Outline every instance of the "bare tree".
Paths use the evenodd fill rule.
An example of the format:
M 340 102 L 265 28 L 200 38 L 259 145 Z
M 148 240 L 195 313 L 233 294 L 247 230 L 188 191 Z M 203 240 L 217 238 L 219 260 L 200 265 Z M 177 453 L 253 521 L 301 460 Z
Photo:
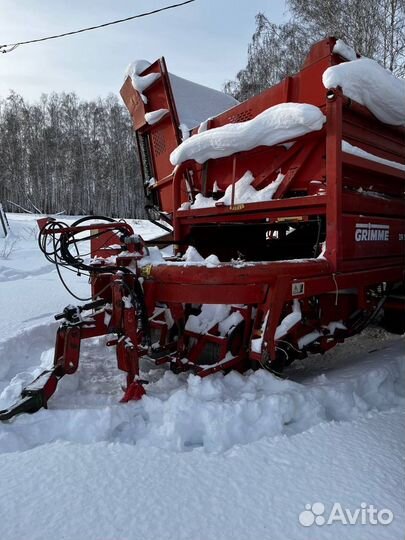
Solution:
M 116 216 L 144 217 L 144 195 L 134 142 L 134 137 L 130 117 L 115 95 L 93 101 L 82 101 L 74 94 L 54 94 L 42 96 L 38 103 L 28 105 L 22 97 L 13 92 L 6 99 L 0 100 L 0 201 L 8 200 L 34 211 L 36 207 L 49 214 L 61 210 L 74 214 L 106 214 Z
M 259 13 L 256 17 L 256 29 L 248 48 L 248 65 L 238 73 L 235 80 L 226 82 L 224 89 L 240 101 L 244 100 L 279 82 L 282 78 L 299 70 L 308 46 L 308 38 L 299 25 L 293 22 L 277 25 L 269 21 L 263 13 Z
M 398 76 L 405 76 L 405 0 L 287 0 L 292 15 L 291 20 L 285 24 L 277 25 L 268 20 L 262 12 L 256 16 L 256 29 L 248 48 L 248 61 L 246 67 L 237 73 L 235 80 L 226 82 L 224 90 L 240 100 L 244 100 L 279 82 L 284 77 L 298 71 L 311 44 L 327 36 L 341 38 L 361 54 L 375 59 Z
M 328 35 L 332 35 L 342 38 L 357 51 L 364 56 L 372 57 L 380 62 L 385 67 L 398 75 L 404 74 L 405 68 L 405 0 L 288 0 L 288 4 L 292 13 L 294 22 L 298 23 L 310 40 L 315 41 Z
M 405 0 L 381 0 L 380 36 L 379 43 L 379 56 L 382 60 L 384 66 L 400 76 L 405 76 Z

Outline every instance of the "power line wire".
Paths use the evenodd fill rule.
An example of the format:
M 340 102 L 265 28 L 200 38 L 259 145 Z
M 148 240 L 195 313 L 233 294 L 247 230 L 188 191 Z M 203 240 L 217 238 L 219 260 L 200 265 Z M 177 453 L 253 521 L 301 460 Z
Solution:
M 16 42 L 16 43 L 0 45 L 0 52 L 5 53 L 11 52 L 19 46 L 34 43 L 60 38 L 85 32 L 125 22 L 135 19 L 155 14 L 185 5 L 195 1 L 196 0 L 186 0 L 180 3 L 174 4 L 139 14 L 125 18 L 116 20 L 98 25 L 84 28 L 77 30 L 35 39 L 26 41 Z

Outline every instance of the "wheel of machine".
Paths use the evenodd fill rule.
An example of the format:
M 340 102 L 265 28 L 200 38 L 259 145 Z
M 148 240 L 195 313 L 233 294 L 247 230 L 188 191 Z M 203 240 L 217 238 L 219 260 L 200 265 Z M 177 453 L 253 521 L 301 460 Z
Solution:
M 276 348 L 276 357 L 275 361 L 271 362 L 270 367 L 269 365 L 269 370 L 276 375 L 281 375 L 285 368 L 293 362 L 294 358 L 289 355 L 290 345 L 286 342 L 282 344 L 279 343 Z

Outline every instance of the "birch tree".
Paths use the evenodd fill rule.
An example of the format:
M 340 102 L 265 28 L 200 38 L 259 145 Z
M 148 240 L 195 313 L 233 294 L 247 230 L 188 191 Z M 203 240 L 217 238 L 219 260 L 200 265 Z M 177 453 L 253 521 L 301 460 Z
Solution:
M 50 213 L 63 210 L 71 214 L 104 214 L 119 217 L 144 217 L 144 197 L 139 165 L 137 158 L 131 121 L 127 111 L 116 96 L 90 101 L 81 101 L 74 93 L 43 95 L 38 103 L 29 104 L 20 96 L 13 92 L 5 99 L 0 100 L 0 199 L 8 211 L 16 209 L 8 200 L 34 211 L 38 207 L 42 212 Z
M 373 58 L 398 76 L 405 76 L 405 0 L 287 0 L 290 11 L 290 19 L 287 23 L 279 25 L 274 24 L 261 12 L 256 17 L 256 29 L 248 46 L 248 61 L 246 67 L 238 72 L 235 79 L 225 84 L 224 90 L 240 100 L 244 100 L 275 84 L 285 77 L 298 71 L 311 45 L 328 36 L 340 37 L 362 55 Z

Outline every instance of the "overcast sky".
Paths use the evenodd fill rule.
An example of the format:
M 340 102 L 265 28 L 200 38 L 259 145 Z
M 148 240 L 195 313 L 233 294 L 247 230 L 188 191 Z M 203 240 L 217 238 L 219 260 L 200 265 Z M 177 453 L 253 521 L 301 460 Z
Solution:
M 199 83 L 220 89 L 225 81 L 233 77 L 246 63 L 247 45 L 255 29 L 254 17 L 261 10 L 274 22 L 281 22 L 287 18 L 284 0 L 197 0 L 193 3 L 176 9 L 107 28 L 43 43 L 21 46 L 13 52 L 0 55 L 0 97 L 5 97 L 11 88 L 32 102 L 42 94 L 54 91 L 74 91 L 82 98 L 92 98 L 118 92 L 121 86 L 126 65 L 134 59 L 144 58 L 152 61 L 164 54 L 170 71 Z M 0 0 L 0 44 L 26 40 L 85 27 L 136 14 L 176 2 L 172 0 L 45 0 Z

